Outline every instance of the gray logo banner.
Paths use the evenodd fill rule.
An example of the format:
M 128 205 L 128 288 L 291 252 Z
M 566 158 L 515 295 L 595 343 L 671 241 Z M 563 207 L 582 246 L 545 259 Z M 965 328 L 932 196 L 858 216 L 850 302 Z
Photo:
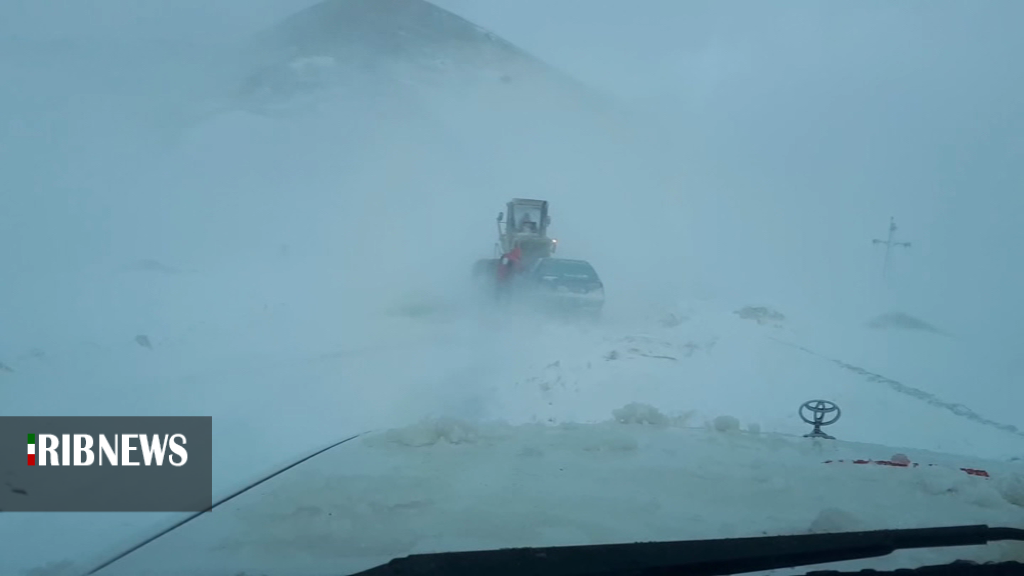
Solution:
M 200 512 L 212 506 L 212 417 L 0 417 L 0 512 Z

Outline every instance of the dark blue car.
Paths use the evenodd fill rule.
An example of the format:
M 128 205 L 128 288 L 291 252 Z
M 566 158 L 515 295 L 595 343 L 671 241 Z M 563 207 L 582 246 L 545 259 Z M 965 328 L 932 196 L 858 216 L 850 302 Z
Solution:
M 599 317 L 604 305 L 604 286 L 596 271 L 589 262 L 582 260 L 555 258 L 542 258 L 533 263 L 518 280 L 518 292 L 526 303 L 545 312 L 574 314 L 580 314 L 593 318 Z

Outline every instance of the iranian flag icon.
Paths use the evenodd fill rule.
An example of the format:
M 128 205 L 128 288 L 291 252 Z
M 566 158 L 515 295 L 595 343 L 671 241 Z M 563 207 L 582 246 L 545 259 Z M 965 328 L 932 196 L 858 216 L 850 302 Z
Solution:
M 28 434 L 28 452 L 27 461 L 29 466 L 36 466 L 36 455 L 35 434 Z

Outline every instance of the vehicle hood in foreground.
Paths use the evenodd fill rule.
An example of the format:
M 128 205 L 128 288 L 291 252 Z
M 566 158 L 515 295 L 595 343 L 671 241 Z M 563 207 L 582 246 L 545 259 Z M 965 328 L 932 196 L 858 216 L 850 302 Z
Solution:
M 1024 528 L 1024 465 L 884 446 L 741 431 L 722 418 L 712 427 L 695 427 L 634 405 L 615 412 L 616 420 L 593 424 L 532 425 L 478 424 L 442 419 L 384 432 L 366 434 L 282 474 L 159 539 L 97 573 L 104 576 L 251 574 L 269 576 L 338 575 L 355 573 L 410 554 L 522 547 L 583 545 L 980 524 Z M 964 559 L 980 561 L 1013 559 L 1012 544 L 997 543 L 984 547 L 915 550 L 846 566 L 892 568 Z

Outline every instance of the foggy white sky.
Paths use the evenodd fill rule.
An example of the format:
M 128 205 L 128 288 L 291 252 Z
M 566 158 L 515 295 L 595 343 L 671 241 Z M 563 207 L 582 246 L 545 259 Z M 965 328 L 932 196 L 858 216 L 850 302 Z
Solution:
M 1013 0 L 992 0 L 978 3 L 949 0 L 877 3 L 793 1 L 769 4 L 750 0 L 645 0 L 639 3 L 616 0 L 439 0 L 432 2 L 492 30 L 520 46 L 594 84 L 622 94 L 648 95 L 692 89 L 694 81 L 711 83 L 788 49 L 798 53 L 806 63 L 826 61 L 840 54 L 889 68 L 915 62 L 914 58 L 942 57 L 934 48 L 954 48 L 964 56 L 990 50 L 1021 50 L 1014 26 L 1024 15 L 1024 6 Z M 113 0 L 83 3 L 72 0 L 8 0 L 4 5 L 0 36 L 36 37 L 151 38 L 214 40 L 248 34 L 300 9 L 318 3 L 314 0 L 177 0 Z
M 883 234 L 889 216 L 896 216 L 915 251 L 901 260 L 904 287 L 935 305 L 969 297 L 995 303 L 1024 285 L 1024 278 L 1012 263 L 1020 258 L 1019 215 L 1024 209 L 1020 191 L 1024 177 L 1023 65 L 1024 41 L 1016 26 L 1024 20 L 1024 3 L 1015 1 L 822 2 L 559 0 L 439 0 L 435 3 L 490 29 L 576 77 L 639 106 L 678 136 L 678 189 L 658 191 L 673 210 L 695 211 L 698 191 L 731 208 L 716 212 L 722 230 L 754 219 L 764 225 L 760 235 L 772 243 L 771 259 L 799 249 L 831 263 L 881 261 L 865 244 Z M 156 39 L 213 42 L 240 38 L 314 2 L 310 0 L 114 0 L 84 3 L 72 0 L 7 0 L 0 23 L 0 37 L 135 40 Z M 778 273 L 795 272 L 797 258 Z M 989 311 L 988 318 L 1014 313 Z

